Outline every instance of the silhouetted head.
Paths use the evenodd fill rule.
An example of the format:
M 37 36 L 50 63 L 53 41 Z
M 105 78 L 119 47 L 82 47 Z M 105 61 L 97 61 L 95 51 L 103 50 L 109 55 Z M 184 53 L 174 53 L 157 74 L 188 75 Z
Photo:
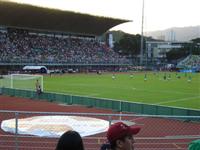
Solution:
M 83 142 L 81 137 L 79 133 L 75 131 L 68 131 L 64 133 L 60 138 L 57 144 L 56 150 L 84 150 Z

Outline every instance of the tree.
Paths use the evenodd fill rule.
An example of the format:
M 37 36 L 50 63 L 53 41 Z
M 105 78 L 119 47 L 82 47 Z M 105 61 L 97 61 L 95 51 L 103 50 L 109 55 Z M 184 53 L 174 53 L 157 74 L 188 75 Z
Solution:
M 167 60 L 172 61 L 170 60 L 175 60 L 185 57 L 189 54 L 189 52 L 181 49 L 175 49 L 173 50 L 172 50 L 166 53 Z
M 166 54 L 168 60 L 174 60 L 186 57 L 189 55 L 200 55 L 200 38 L 195 38 L 197 39 L 192 39 L 190 43 L 184 43 L 182 48 L 178 49 L 175 49 L 168 52 Z
M 192 47 L 192 54 L 196 55 L 200 55 L 200 38 L 198 38 L 190 40 L 193 42 Z
M 200 43 L 200 38 L 197 38 L 195 39 L 190 40 L 195 43 Z
M 120 42 L 115 42 L 114 47 L 115 50 L 119 52 L 119 50 L 122 54 L 127 55 L 132 55 L 130 56 L 138 55 L 140 51 L 140 40 L 141 36 L 139 35 L 124 34 L 120 40 L 118 41 Z

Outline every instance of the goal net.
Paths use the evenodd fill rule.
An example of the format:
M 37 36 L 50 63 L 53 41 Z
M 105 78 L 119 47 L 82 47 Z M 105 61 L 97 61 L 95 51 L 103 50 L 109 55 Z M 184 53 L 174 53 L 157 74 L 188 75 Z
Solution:
M 42 92 L 43 90 L 43 77 L 42 75 L 38 75 L 22 74 L 12 74 L 10 75 L 6 75 L 1 77 L 0 82 L 1 86 L 7 88 L 20 89 L 24 90 L 28 90 L 35 91 L 36 89 L 36 81 L 38 80 L 39 83 L 41 87 Z

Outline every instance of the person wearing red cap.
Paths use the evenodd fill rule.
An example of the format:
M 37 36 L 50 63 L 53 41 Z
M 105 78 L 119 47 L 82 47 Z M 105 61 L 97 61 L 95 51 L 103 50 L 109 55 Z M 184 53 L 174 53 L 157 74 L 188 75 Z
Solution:
M 110 146 L 111 150 L 134 150 L 134 145 L 135 141 L 133 135 L 135 135 L 139 132 L 141 128 L 139 127 L 137 127 L 129 126 L 122 122 L 118 122 L 113 124 L 112 124 L 109 128 L 107 132 L 107 138 L 110 144 Z

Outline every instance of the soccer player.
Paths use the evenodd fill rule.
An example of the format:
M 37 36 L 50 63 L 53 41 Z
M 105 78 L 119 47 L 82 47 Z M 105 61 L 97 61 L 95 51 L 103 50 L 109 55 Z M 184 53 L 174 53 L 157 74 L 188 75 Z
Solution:
M 145 72 L 144 81 L 147 81 L 147 74 Z
M 188 78 L 188 82 L 191 82 L 192 79 L 190 75 Z
M 130 76 L 130 78 L 133 78 L 133 73 L 131 73 Z
M 112 74 L 112 79 L 114 80 L 116 78 L 115 74 Z

